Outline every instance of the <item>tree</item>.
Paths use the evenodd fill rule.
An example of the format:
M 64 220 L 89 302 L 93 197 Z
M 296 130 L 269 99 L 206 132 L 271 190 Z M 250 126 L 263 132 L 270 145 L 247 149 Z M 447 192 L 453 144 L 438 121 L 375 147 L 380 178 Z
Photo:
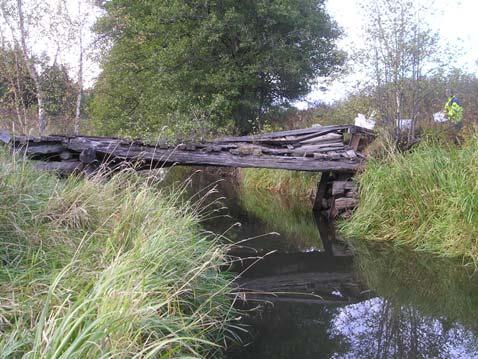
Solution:
M 55 118 L 70 119 L 74 118 L 76 109 L 77 86 L 71 79 L 65 66 L 54 63 L 50 66 L 45 66 L 40 78 L 41 85 L 43 90 L 45 105 L 45 110 L 49 117 Z
M 419 115 L 418 110 L 423 99 L 423 85 L 426 79 L 442 66 L 446 62 L 445 53 L 439 45 L 439 37 L 437 32 L 433 31 L 424 18 L 424 14 L 430 14 L 432 6 L 424 6 L 421 1 L 399 0 L 369 0 L 364 5 L 364 15 L 368 20 L 364 28 L 366 36 L 366 47 L 362 49 L 361 64 L 365 66 L 372 78 L 375 89 L 375 100 L 382 118 L 386 122 L 394 126 L 396 119 L 400 128 L 402 118 L 412 118 L 412 126 L 409 132 L 409 139 L 414 136 L 415 125 Z
M 96 86 L 90 110 L 101 132 L 156 133 L 164 124 L 177 129 L 181 127 L 208 129 L 226 128 L 232 124 L 238 132 L 245 133 L 260 125 L 265 113 L 274 105 L 284 105 L 308 93 L 317 76 L 327 76 L 342 63 L 343 54 L 336 49 L 335 41 L 341 33 L 325 10 L 324 0 L 249 0 L 181 1 L 149 0 L 138 2 L 123 0 L 112 0 L 104 4 L 106 14 L 97 25 L 97 31 L 113 43 L 108 55 L 103 62 L 103 72 Z
M 41 85 L 39 72 L 35 66 L 29 43 L 30 34 L 29 29 L 30 22 L 35 21 L 39 21 L 38 18 L 45 9 L 45 4 L 33 2 L 29 3 L 29 10 L 36 12 L 36 17 L 29 13 L 26 16 L 24 9 L 24 4 L 23 0 L 2 0 L 0 3 L 0 9 L 4 22 L 10 30 L 11 39 L 15 48 L 20 47 L 23 60 L 35 86 L 38 110 L 38 128 L 40 133 L 44 132 L 46 128 L 46 117 L 43 92 Z

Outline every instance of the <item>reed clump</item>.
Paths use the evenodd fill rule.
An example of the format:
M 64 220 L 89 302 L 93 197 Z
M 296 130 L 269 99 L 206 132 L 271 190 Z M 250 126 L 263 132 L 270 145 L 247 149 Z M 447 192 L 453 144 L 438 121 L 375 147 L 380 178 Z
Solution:
M 296 196 L 307 197 L 312 197 L 316 189 L 318 181 L 320 181 L 320 174 L 295 171 L 264 169 L 241 169 L 239 175 L 241 186 L 246 190 L 267 190 L 272 192 L 285 193 Z
M 360 238 L 373 241 L 391 241 L 396 244 L 410 246 L 419 251 L 425 251 L 448 257 L 461 257 L 465 263 L 478 263 L 478 133 L 471 130 L 459 144 L 429 137 L 409 152 L 401 153 L 389 150 L 382 158 L 369 160 L 365 169 L 358 177 L 360 185 L 360 205 L 350 221 L 341 224 L 341 230 L 346 236 Z
M 218 268 L 225 263 L 224 248 L 214 236 L 203 234 L 198 227 L 198 213 L 190 206 L 179 202 L 179 195 L 165 194 L 138 177 L 126 171 L 107 180 L 100 176 L 86 180 L 72 178 L 65 180 L 37 172 L 23 159 L 13 159 L 3 151 L 0 155 L 0 352 L 0 358 L 104 358 L 121 357 L 154 358 L 220 356 L 227 339 L 234 337 L 234 312 L 229 294 L 229 277 Z

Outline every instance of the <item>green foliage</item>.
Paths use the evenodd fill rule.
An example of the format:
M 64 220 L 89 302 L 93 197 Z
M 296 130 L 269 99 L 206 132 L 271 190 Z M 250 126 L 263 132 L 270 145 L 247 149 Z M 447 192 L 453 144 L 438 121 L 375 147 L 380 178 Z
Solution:
M 266 1 L 262 0 L 235 1 L 231 0 L 201 1 L 149 1 L 134 2 L 123 0 L 105 2 L 106 15 L 97 23 L 97 31 L 112 41 L 112 48 L 103 65 L 104 71 L 97 84 L 90 109 L 100 133 L 157 134 L 163 126 L 169 126 L 174 132 L 186 128 L 185 132 L 191 132 L 190 127 L 204 136 L 220 128 L 230 131 L 233 126 L 240 132 L 248 132 L 262 122 L 264 114 L 272 105 L 285 104 L 307 93 L 316 77 L 329 75 L 342 61 L 342 54 L 337 50 L 334 42 L 340 34 L 335 24 L 326 12 L 323 0 Z
M 369 160 L 363 173 L 359 175 L 360 189 L 360 205 L 350 221 L 342 224 L 341 229 L 347 236 L 361 238 L 374 241 L 390 241 L 402 245 L 408 245 L 420 251 L 428 251 L 442 256 L 462 257 L 464 261 L 478 263 L 478 199 L 477 182 L 478 134 L 472 131 L 461 148 L 452 144 L 444 147 L 443 143 L 431 140 L 425 141 L 408 153 L 399 153 L 391 151 L 382 159 Z
M 62 65 L 54 64 L 45 68 L 42 73 L 40 79 L 45 101 L 45 110 L 49 116 L 53 117 L 60 116 L 70 118 L 74 117 L 74 113 L 76 104 L 76 96 L 77 90 L 74 82 L 69 76 L 67 69 Z
M 36 105 L 37 100 L 34 83 L 24 62 L 21 50 L 17 49 L 0 49 L 0 86 L 2 90 L 0 90 L 0 103 L 5 107 L 10 108 L 14 108 L 15 92 L 16 91 L 18 98 L 26 109 Z
M 246 190 L 266 190 L 274 192 L 287 193 L 295 196 L 310 197 L 316 189 L 318 181 L 320 180 L 320 175 L 315 173 L 308 173 L 296 171 L 261 169 L 241 169 L 239 174 L 242 187 Z
M 0 358 L 33 358 L 204 357 L 220 353 L 230 329 L 232 311 L 227 276 L 219 271 L 219 266 L 224 263 L 224 249 L 214 237 L 202 235 L 197 226 L 198 216 L 187 206 L 179 206 L 174 195 L 168 196 L 127 172 L 105 180 L 99 177 L 86 180 L 71 178 L 66 181 L 35 171 L 23 160 L 10 160 L 8 154 L 0 153 L 0 233 L 0 298 Z

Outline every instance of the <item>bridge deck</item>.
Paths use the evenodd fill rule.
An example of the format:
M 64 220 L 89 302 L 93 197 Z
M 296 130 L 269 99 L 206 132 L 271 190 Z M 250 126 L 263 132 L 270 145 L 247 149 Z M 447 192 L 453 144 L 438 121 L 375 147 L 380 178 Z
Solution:
M 33 159 L 40 161 L 37 166 L 43 169 L 69 172 L 103 164 L 115 166 L 125 162 L 131 163 L 141 168 L 176 165 L 185 165 L 264 168 L 322 172 L 328 171 L 337 172 L 354 172 L 360 167 L 365 157 L 360 151 L 363 143 L 371 138 L 372 132 L 359 127 L 349 125 L 347 126 L 327 126 L 276 132 L 253 136 L 229 137 L 210 142 L 192 143 L 182 143 L 175 145 L 169 145 L 162 143 L 152 144 L 115 138 L 76 136 L 46 136 L 40 137 L 14 136 L 4 133 L 0 134 L 0 141 L 10 145 L 16 150 L 24 152 Z

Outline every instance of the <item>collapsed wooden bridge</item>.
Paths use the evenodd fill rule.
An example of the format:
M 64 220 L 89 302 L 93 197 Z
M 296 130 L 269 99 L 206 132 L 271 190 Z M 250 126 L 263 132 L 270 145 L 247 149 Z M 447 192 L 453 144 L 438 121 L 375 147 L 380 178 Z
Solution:
M 351 125 L 341 126 L 321 126 L 303 129 L 275 132 L 252 136 L 228 137 L 208 142 L 169 144 L 162 141 L 154 144 L 136 140 L 130 141 L 125 139 L 87 136 L 46 136 L 36 137 L 11 135 L 7 133 L 0 133 L 0 141 L 12 147 L 13 151 L 25 154 L 35 162 L 35 166 L 40 169 L 56 171 L 63 174 L 78 173 L 92 174 L 101 168 L 113 170 L 129 165 L 138 170 L 164 167 L 176 165 L 267 168 L 315 172 L 324 172 L 329 182 L 337 178 L 341 183 L 352 176 L 363 164 L 366 156 L 361 152 L 373 137 L 373 132 L 363 128 Z M 319 188 L 318 192 L 323 194 L 316 201 L 316 208 L 325 208 L 323 200 L 327 198 L 328 192 L 323 188 Z M 344 196 L 351 185 L 341 184 Z

